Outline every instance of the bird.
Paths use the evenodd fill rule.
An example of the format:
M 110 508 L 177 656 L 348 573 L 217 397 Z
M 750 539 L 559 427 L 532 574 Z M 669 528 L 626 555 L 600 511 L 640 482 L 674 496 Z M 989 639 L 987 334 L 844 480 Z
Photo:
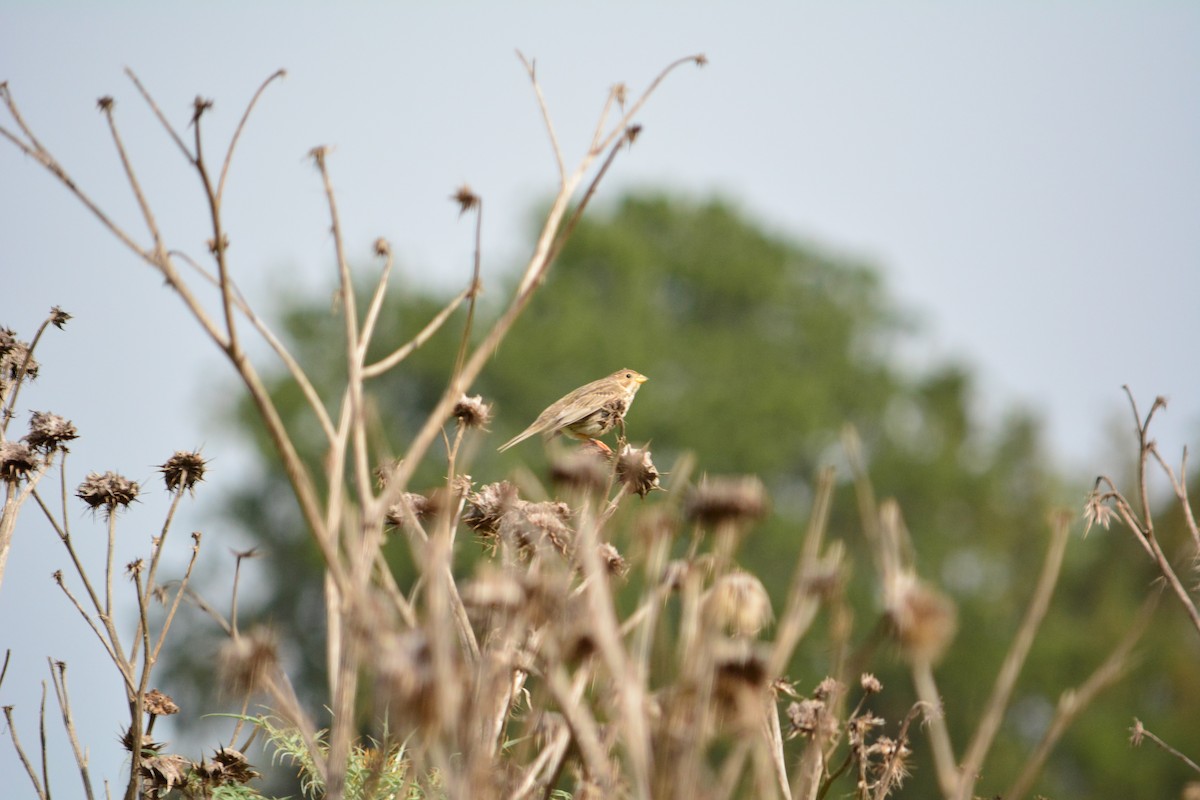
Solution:
M 646 376 L 630 369 L 621 369 L 608 376 L 581 386 L 547 407 L 528 428 L 498 448 L 501 452 L 540 432 L 547 438 L 563 433 L 595 444 L 609 452 L 608 447 L 596 439 L 618 426 L 624 429 L 624 419 L 641 384 L 648 380 Z

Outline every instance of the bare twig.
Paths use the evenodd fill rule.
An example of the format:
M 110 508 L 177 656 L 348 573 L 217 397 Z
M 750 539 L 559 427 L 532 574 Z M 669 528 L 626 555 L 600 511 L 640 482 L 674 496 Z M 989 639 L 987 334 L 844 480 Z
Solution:
M 1061 568 L 1069 532 L 1069 519 L 1066 513 L 1060 512 L 1054 517 L 1051 542 L 1045 557 L 1042 570 L 1025 616 L 1009 648 L 973 737 L 968 745 L 960 768 L 957 798 L 971 800 L 978 775 L 1001 723 L 1021 669 L 1030 650 L 1035 636 L 1047 611 Z

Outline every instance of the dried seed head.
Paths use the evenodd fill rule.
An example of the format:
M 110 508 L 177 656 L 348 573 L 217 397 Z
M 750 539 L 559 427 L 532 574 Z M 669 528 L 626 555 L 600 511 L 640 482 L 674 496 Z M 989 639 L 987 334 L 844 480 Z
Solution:
M 450 198 L 460 206 L 460 214 L 463 214 L 478 207 L 481 201 L 478 195 L 476 195 L 469 185 L 465 183 L 459 187 Z
M 508 510 L 519 501 L 516 486 L 506 481 L 486 485 L 477 492 L 468 494 L 468 507 L 464 515 L 464 522 L 475 531 L 486 536 L 494 536 L 498 534 L 500 522 Z
M 0 389 L 19 380 L 32 380 L 37 377 L 40 365 L 33 357 L 27 343 L 17 339 L 14 331 L 6 328 L 0 328 Z
M 744 640 L 717 640 L 712 648 L 714 672 L 713 697 L 718 709 L 726 719 L 736 726 L 745 729 L 756 729 L 762 718 L 762 704 L 769 685 L 767 674 L 767 652 L 755 643 Z
M 391 248 L 390 244 L 386 238 L 380 237 L 375 240 L 374 247 L 375 254 L 382 257 L 391 254 Z
M 122 731 L 122 735 L 119 740 L 123 748 L 128 752 L 133 752 L 135 746 L 144 753 L 148 751 L 156 753 L 164 747 L 166 743 L 154 741 L 150 736 L 143 733 L 141 737 L 140 742 L 136 742 L 131 730 L 128 726 Z
M 705 595 L 703 608 L 706 618 L 713 629 L 727 632 L 736 637 L 756 636 L 773 618 L 769 597 L 762 583 L 752 574 L 742 571 L 736 571 L 720 577 Z
M 77 430 L 73 423 L 58 415 L 46 412 L 33 412 L 30 419 L 29 432 L 23 439 L 33 447 L 44 452 L 49 452 L 78 437 Z
M 498 532 L 501 539 L 510 542 L 522 550 L 535 550 L 548 543 L 563 556 L 569 555 L 574 532 L 567 522 L 571 515 L 570 508 L 563 502 L 546 501 L 539 503 L 521 502 L 511 507 L 500 520 Z
M 896 595 L 896 599 L 887 610 L 894 633 L 906 658 L 914 662 L 937 663 L 952 640 L 957 630 L 956 608 L 950 598 L 932 587 L 914 579 Z
M 880 680 L 874 675 L 870 673 L 863 673 L 860 679 L 860 685 L 864 692 L 868 694 L 878 694 L 883 690 L 883 686 Z
M 617 549 L 612 543 L 605 542 L 598 545 L 598 551 L 606 570 L 610 576 L 622 578 L 629 572 L 629 566 L 627 562 Z
M 111 111 L 115 104 L 114 99 L 110 96 L 105 95 L 97 99 L 97 109 L 104 111 Z
M 161 692 L 157 689 L 152 689 L 144 695 L 144 709 L 147 714 L 158 716 L 164 716 L 176 714 L 181 710 L 174 702 L 171 697 Z
M 842 695 L 845 690 L 845 685 L 833 677 L 827 676 L 818 685 L 813 692 L 813 697 L 831 704 L 835 702 Z
M 178 493 L 185 490 L 194 492 L 194 488 L 197 483 L 203 480 L 206 470 L 207 461 L 201 457 L 198 451 L 176 451 L 170 459 L 158 468 L 163 474 L 165 483 L 168 491 Z
M 223 645 L 219 655 L 219 668 L 223 683 L 237 695 L 247 695 L 261 688 L 266 680 L 278 667 L 278 639 L 272 631 L 264 627 L 258 627 L 245 634 L 232 638 Z
M 63 329 L 67 321 L 71 319 L 72 315 L 55 305 L 50 311 L 49 322 L 59 329 Z
M 103 507 L 109 515 L 120 508 L 127 507 L 136 500 L 140 490 L 138 484 L 112 471 L 102 474 L 90 473 L 77 489 L 77 496 L 81 499 L 93 510 Z
M 189 775 L 195 765 L 192 761 L 178 754 L 167 754 L 143 758 L 140 763 L 139 774 L 147 797 L 165 797 L 172 789 L 187 785 Z
M 754 476 L 704 478 L 690 494 L 683 509 L 687 518 L 703 525 L 717 526 L 723 523 L 750 523 L 760 518 L 766 514 L 766 494 L 761 480 Z
M 601 452 L 591 448 L 582 447 L 561 454 L 555 457 L 550 466 L 550 477 L 554 485 L 586 492 L 603 492 L 607 486 L 610 471 Z
M 35 449 L 28 444 L 20 442 L 6 441 L 0 443 L 0 479 L 14 483 L 26 478 L 40 466 L 41 462 Z
M 829 729 L 828 716 L 824 702 L 816 699 L 807 698 L 789 704 L 786 712 L 789 722 L 788 739 L 800 736 L 807 738 L 812 738 L 823 731 Z
M 419 521 L 423 521 L 435 514 L 434 503 L 429 497 L 422 494 L 410 492 L 404 492 L 398 501 L 389 508 L 385 516 L 386 523 L 397 528 L 405 526 L 408 522 L 410 513 Z
M 213 786 L 243 785 L 253 779 L 260 777 L 259 773 L 251 766 L 245 756 L 237 750 L 222 747 L 214 752 L 213 760 L 194 766 L 194 771 L 209 784 Z
M 1107 504 L 1107 497 L 1096 488 L 1088 495 L 1083 514 L 1085 525 L 1084 537 L 1088 533 L 1093 525 L 1097 524 L 1106 529 L 1110 527 L 1111 522 L 1119 517 L 1116 511 L 1112 506 Z
M 477 428 L 485 430 L 492 418 L 492 410 L 490 404 L 484 402 L 480 395 L 469 397 L 464 394 L 457 402 L 453 410 L 453 414 L 464 428 Z
M 652 490 L 661 488 L 659 479 L 660 475 L 652 461 L 650 452 L 648 448 L 637 449 L 627 444 L 622 450 L 618 458 L 616 472 L 618 478 L 628 491 L 644 497 Z

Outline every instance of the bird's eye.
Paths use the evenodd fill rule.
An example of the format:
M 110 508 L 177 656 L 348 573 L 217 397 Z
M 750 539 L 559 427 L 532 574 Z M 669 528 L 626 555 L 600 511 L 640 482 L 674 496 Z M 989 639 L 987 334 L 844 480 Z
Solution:
M 626 378 L 632 378 L 632 373 L 627 372 L 625 375 Z

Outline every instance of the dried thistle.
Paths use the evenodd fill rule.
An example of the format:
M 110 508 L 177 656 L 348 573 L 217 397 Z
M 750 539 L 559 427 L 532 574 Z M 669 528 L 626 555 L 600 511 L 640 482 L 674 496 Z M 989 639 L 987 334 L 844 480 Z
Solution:
M 456 403 L 453 410 L 453 416 L 457 418 L 459 424 L 468 429 L 474 428 L 485 430 L 492 418 L 492 410 L 491 405 L 483 401 L 482 396 L 478 395 L 469 397 L 464 394 Z
M 70 319 L 72 319 L 72 315 L 57 306 L 51 308 L 49 320 L 55 327 L 61 330 Z
M 152 689 L 144 695 L 144 708 L 147 714 L 158 716 L 164 716 L 177 714 L 180 709 L 170 696 L 163 693 L 157 689 Z
M 1088 533 L 1093 525 L 1097 524 L 1104 528 L 1108 529 L 1112 521 L 1118 518 L 1118 512 L 1107 503 L 1109 495 L 1099 492 L 1099 479 L 1097 485 L 1088 496 L 1083 513 L 1085 524 L 1084 536 Z
M 26 478 L 40 467 L 41 462 L 34 448 L 27 444 L 19 442 L 6 441 L 0 443 L 0 479 L 14 483 Z
M 714 630 L 725 631 L 736 637 L 756 636 L 773 618 L 769 596 L 760 580 L 749 572 L 736 571 L 720 577 L 705 595 L 703 605 L 705 617 Z
M 607 542 L 603 542 L 598 547 L 598 552 L 608 574 L 614 577 L 622 578 L 629 572 L 629 565 L 625 558 L 622 556 L 615 546 Z
M 661 488 L 659 479 L 660 474 L 653 463 L 650 452 L 648 448 L 635 448 L 627 444 L 621 451 L 617 461 L 616 473 L 618 478 L 628 491 L 644 498 L 649 492 Z
M 278 641 L 274 632 L 264 627 L 258 627 L 245 634 L 236 636 L 227 641 L 221 649 L 218 660 L 222 683 L 238 695 L 249 694 L 263 687 L 267 680 L 278 667 Z
M 700 524 L 714 527 L 724 523 L 736 524 L 753 522 L 766 514 L 766 494 L 761 480 L 754 476 L 731 477 L 703 478 L 688 497 L 684 506 L 684 517 Z
M 957 618 L 956 609 L 950 598 L 932 587 L 913 578 L 909 583 L 898 592 L 895 600 L 887 610 L 894 634 L 904 654 L 910 661 L 936 663 L 944 653 L 957 632 Z
M 5 328 L 0 328 L 0 391 L 8 384 L 20 380 L 32 380 L 37 377 L 40 365 L 33 357 L 28 344 L 16 338 L 15 331 Z
M 476 532 L 486 536 L 494 536 L 498 534 L 500 522 L 510 507 L 517 503 L 519 499 L 516 487 L 507 480 L 486 485 L 477 492 L 468 494 L 468 506 L 463 518 L 464 522 Z
M 167 490 L 176 494 L 185 490 L 193 492 L 196 484 L 204 479 L 207 461 L 201 457 L 198 451 L 177 451 L 158 469 L 163 475 Z
M 480 205 L 481 201 L 480 197 L 473 191 L 469 185 L 464 183 L 451 195 L 451 199 L 459 205 L 461 215 L 469 211 L 475 209 Z
M 102 474 L 90 473 L 77 489 L 76 497 L 84 501 L 93 511 L 103 506 L 110 515 L 119 508 L 126 508 L 136 500 L 140 490 L 138 484 L 112 471 Z
M 142 786 L 148 797 L 157 798 L 165 797 L 175 788 L 185 786 L 194 765 L 192 761 L 178 754 L 167 754 L 143 758 L 139 767 L 139 774 L 142 779 Z
M 29 432 L 22 438 L 34 448 L 45 452 L 49 452 L 60 447 L 66 442 L 78 438 L 78 432 L 73 423 L 58 415 L 46 412 L 33 412 L 30 419 Z
M 570 508 L 563 502 L 546 501 L 539 503 L 522 502 L 514 505 L 503 515 L 498 528 L 498 534 L 501 539 L 510 542 L 523 551 L 535 550 L 547 542 L 563 556 L 569 555 L 574 534 L 568 522 L 571 515 Z
M 871 673 L 863 673 L 860 679 L 860 686 L 866 694 L 879 694 L 883 689 L 883 685 L 876 676 Z

